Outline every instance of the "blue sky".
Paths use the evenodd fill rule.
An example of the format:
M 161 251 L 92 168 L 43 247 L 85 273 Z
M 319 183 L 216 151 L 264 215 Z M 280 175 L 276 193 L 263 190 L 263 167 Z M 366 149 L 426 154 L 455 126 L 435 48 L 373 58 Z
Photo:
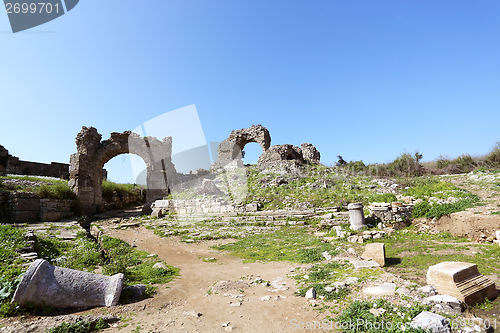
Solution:
M 23 32 L 12 34 L 6 13 L 0 16 L 1 63 L 0 76 L 0 144 L 22 160 L 67 162 L 76 149 L 74 138 L 83 126 L 95 126 L 106 140 L 110 133 L 133 129 L 166 112 L 195 104 L 207 143 L 224 140 L 232 130 L 262 124 L 270 130 L 273 144 L 310 142 L 318 147 L 324 164 L 334 164 L 340 154 L 347 160 L 362 160 L 366 163 L 388 162 L 404 151 L 420 150 L 427 162 L 442 154 L 454 157 L 464 153 L 485 154 L 500 138 L 498 131 L 500 110 L 500 1 L 329 1 L 325 0 L 303 1 L 227 1 L 155 0 L 136 2 L 82 0 L 73 10 L 53 21 Z M 127 158 L 119 156 L 106 165 L 112 180 L 134 182 Z M 259 148 L 252 144 L 248 146 L 248 159 L 256 160 Z

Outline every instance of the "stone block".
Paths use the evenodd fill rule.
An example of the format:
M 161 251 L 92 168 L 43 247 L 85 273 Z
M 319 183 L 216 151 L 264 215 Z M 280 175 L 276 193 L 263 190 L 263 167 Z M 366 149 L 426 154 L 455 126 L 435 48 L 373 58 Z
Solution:
M 11 214 L 13 222 L 25 222 L 34 221 L 39 219 L 39 211 L 16 211 Z
M 439 294 L 452 296 L 470 305 L 472 305 L 483 302 L 485 298 L 491 299 L 497 296 L 498 292 L 493 281 L 479 273 L 478 269 L 476 264 L 461 262 L 443 262 L 429 267 L 427 274 L 427 284 L 432 285 L 436 288 Z
M 395 295 L 396 285 L 393 283 L 385 283 L 383 284 L 378 286 L 372 287 L 367 288 L 362 291 L 363 294 L 374 296 Z
M 362 261 L 354 261 L 353 266 L 354 264 L 355 269 L 370 268 L 376 268 L 381 266 L 376 262 L 374 261 L 366 261 L 360 260 Z
M 38 211 L 40 208 L 40 200 L 35 198 L 18 198 L 16 199 L 15 199 L 12 205 L 12 209 L 16 211 Z
M 499 240 L 500 240 L 500 230 L 497 230 L 496 233 L 496 239 Z
M 362 254 L 361 258 L 365 260 L 372 260 L 378 263 L 381 267 L 385 267 L 385 244 L 383 243 L 370 243 L 372 244 L 367 244 L 365 248 L 365 252 Z
M 158 218 L 162 218 L 164 215 L 164 210 L 163 208 L 155 207 L 152 210 L 151 216 L 154 217 Z
M 154 203 L 154 207 L 159 208 L 167 208 L 167 210 L 170 206 L 170 200 L 156 200 Z
M 44 222 L 47 221 L 56 221 L 61 218 L 61 212 L 51 211 L 43 211 L 41 212 L 40 213 L 40 220 Z
M 251 203 L 246 205 L 246 211 L 249 212 L 257 212 L 257 208 L 258 208 L 256 203 Z

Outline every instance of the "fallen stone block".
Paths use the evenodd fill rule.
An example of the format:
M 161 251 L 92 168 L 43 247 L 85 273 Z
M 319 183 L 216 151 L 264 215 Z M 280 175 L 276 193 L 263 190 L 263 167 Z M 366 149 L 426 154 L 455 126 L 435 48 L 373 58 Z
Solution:
M 354 261 L 353 266 L 354 264 L 355 269 L 368 268 L 376 268 L 381 266 L 376 262 L 374 261 Z
M 450 329 L 445 317 L 427 311 L 423 311 L 413 319 L 410 325 L 413 328 L 421 328 L 425 330 L 429 330 L 434 333 L 449 333 Z
M 438 295 L 436 294 L 438 293 L 434 286 L 430 285 L 426 285 L 426 286 L 421 287 L 417 289 L 417 291 L 423 293 L 428 296 Z
M 362 254 L 361 258 L 365 260 L 372 260 L 378 263 L 381 267 L 385 267 L 385 244 L 383 243 L 370 243 L 372 244 L 367 244 L 365 248 L 365 252 Z
M 117 304 L 122 290 L 124 276 L 121 272 L 111 277 L 54 266 L 44 259 L 37 259 L 32 263 L 23 277 L 14 294 L 12 301 L 21 306 L 26 305 L 30 303 L 36 306 L 45 306 L 63 308 L 82 308 L 100 306 L 113 306 Z
M 444 312 L 454 314 L 458 314 L 464 311 L 465 307 L 463 302 L 456 298 L 448 295 L 437 295 L 428 297 L 423 300 L 423 304 L 435 304 L 439 307 L 436 309 L 440 312 Z
M 453 296 L 469 305 L 473 305 L 478 303 L 482 303 L 486 298 L 490 299 L 495 298 L 498 294 L 495 284 L 487 277 L 480 274 L 476 264 L 461 262 L 443 262 L 429 267 L 427 274 L 427 283 L 434 286 L 440 294 Z
M 395 295 L 396 285 L 393 283 L 384 283 L 384 284 L 374 287 L 370 287 L 363 290 L 362 293 L 365 294 L 373 296 Z
M 380 268 L 380 265 L 376 262 L 372 260 L 368 261 L 364 260 L 357 260 L 359 261 L 354 261 L 353 264 L 355 268 L 355 269 L 372 268 Z

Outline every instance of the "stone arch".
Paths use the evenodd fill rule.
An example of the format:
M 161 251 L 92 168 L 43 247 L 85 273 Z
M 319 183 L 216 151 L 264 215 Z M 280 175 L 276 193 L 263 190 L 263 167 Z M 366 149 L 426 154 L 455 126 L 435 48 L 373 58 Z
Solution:
M 101 210 L 103 205 L 102 192 L 102 167 L 111 159 L 119 155 L 128 153 L 140 156 L 144 161 L 147 167 L 147 183 L 146 198 L 147 202 L 162 198 L 169 193 L 168 179 L 171 179 L 176 170 L 171 160 L 172 146 L 172 137 L 165 137 L 161 141 L 153 137 L 142 137 L 130 131 L 126 131 L 121 133 L 113 132 L 108 140 L 101 141 L 101 136 L 94 127 L 82 127 L 81 132 L 76 136 L 77 153 L 70 156 L 70 185 L 79 197 L 83 213 L 92 214 Z
M 212 166 L 212 168 L 217 168 L 222 167 L 235 160 L 241 160 L 242 156 L 242 152 L 246 144 L 253 142 L 259 144 L 262 148 L 264 153 L 269 149 L 271 142 L 271 138 L 268 130 L 264 126 L 260 125 L 254 125 L 248 128 L 235 131 L 232 131 L 228 138 L 221 143 L 218 148 L 218 159 Z

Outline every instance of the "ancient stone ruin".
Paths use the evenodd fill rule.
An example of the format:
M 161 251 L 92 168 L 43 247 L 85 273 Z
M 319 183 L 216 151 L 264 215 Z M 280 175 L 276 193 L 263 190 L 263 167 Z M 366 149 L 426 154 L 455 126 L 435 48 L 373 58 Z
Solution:
M 263 148 L 263 153 L 259 158 L 257 164 L 263 166 L 279 163 L 281 161 L 294 161 L 295 163 L 304 164 L 307 160 L 311 163 L 319 163 L 320 159 L 320 153 L 311 143 L 303 143 L 300 148 L 289 144 L 271 146 L 271 138 L 269 132 L 266 128 L 259 124 L 243 129 L 231 132 L 228 138 L 221 143 L 218 148 L 218 160 L 212 165 L 211 169 L 218 169 L 236 161 L 240 161 L 243 157 L 242 151 L 247 143 L 254 142 L 258 143 Z
M 218 160 L 211 167 L 215 169 L 225 166 L 234 160 L 242 158 L 242 152 L 246 144 L 252 142 L 258 143 L 262 148 L 264 152 L 270 147 L 271 139 L 269 132 L 266 128 L 259 124 L 260 125 L 254 125 L 248 128 L 235 131 L 233 130 L 227 139 L 220 143 L 218 150 Z
M 103 176 L 101 171 L 105 163 L 117 155 L 129 153 L 138 155 L 144 160 L 147 170 L 147 186 L 146 201 L 150 202 L 164 197 L 169 191 L 169 179 L 176 172 L 171 160 L 172 148 L 172 137 L 166 137 L 161 140 L 151 137 L 142 137 L 130 131 L 126 131 L 121 133 L 113 132 L 108 140 L 101 141 L 101 136 L 94 127 L 84 127 L 76 137 L 77 153 L 70 156 L 70 180 L 69 184 L 80 198 L 82 212 L 86 214 L 93 214 L 101 210 L 103 205 L 102 192 L 102 182 Z
M 21 160 L 17 157 L 9 154 L 7 149 L 0 145 L 0 176 L 7 174 L 41 176 L 45 176 L 65 179 L 69 179 L 69 164 L 54 162 L 48 164 Z

